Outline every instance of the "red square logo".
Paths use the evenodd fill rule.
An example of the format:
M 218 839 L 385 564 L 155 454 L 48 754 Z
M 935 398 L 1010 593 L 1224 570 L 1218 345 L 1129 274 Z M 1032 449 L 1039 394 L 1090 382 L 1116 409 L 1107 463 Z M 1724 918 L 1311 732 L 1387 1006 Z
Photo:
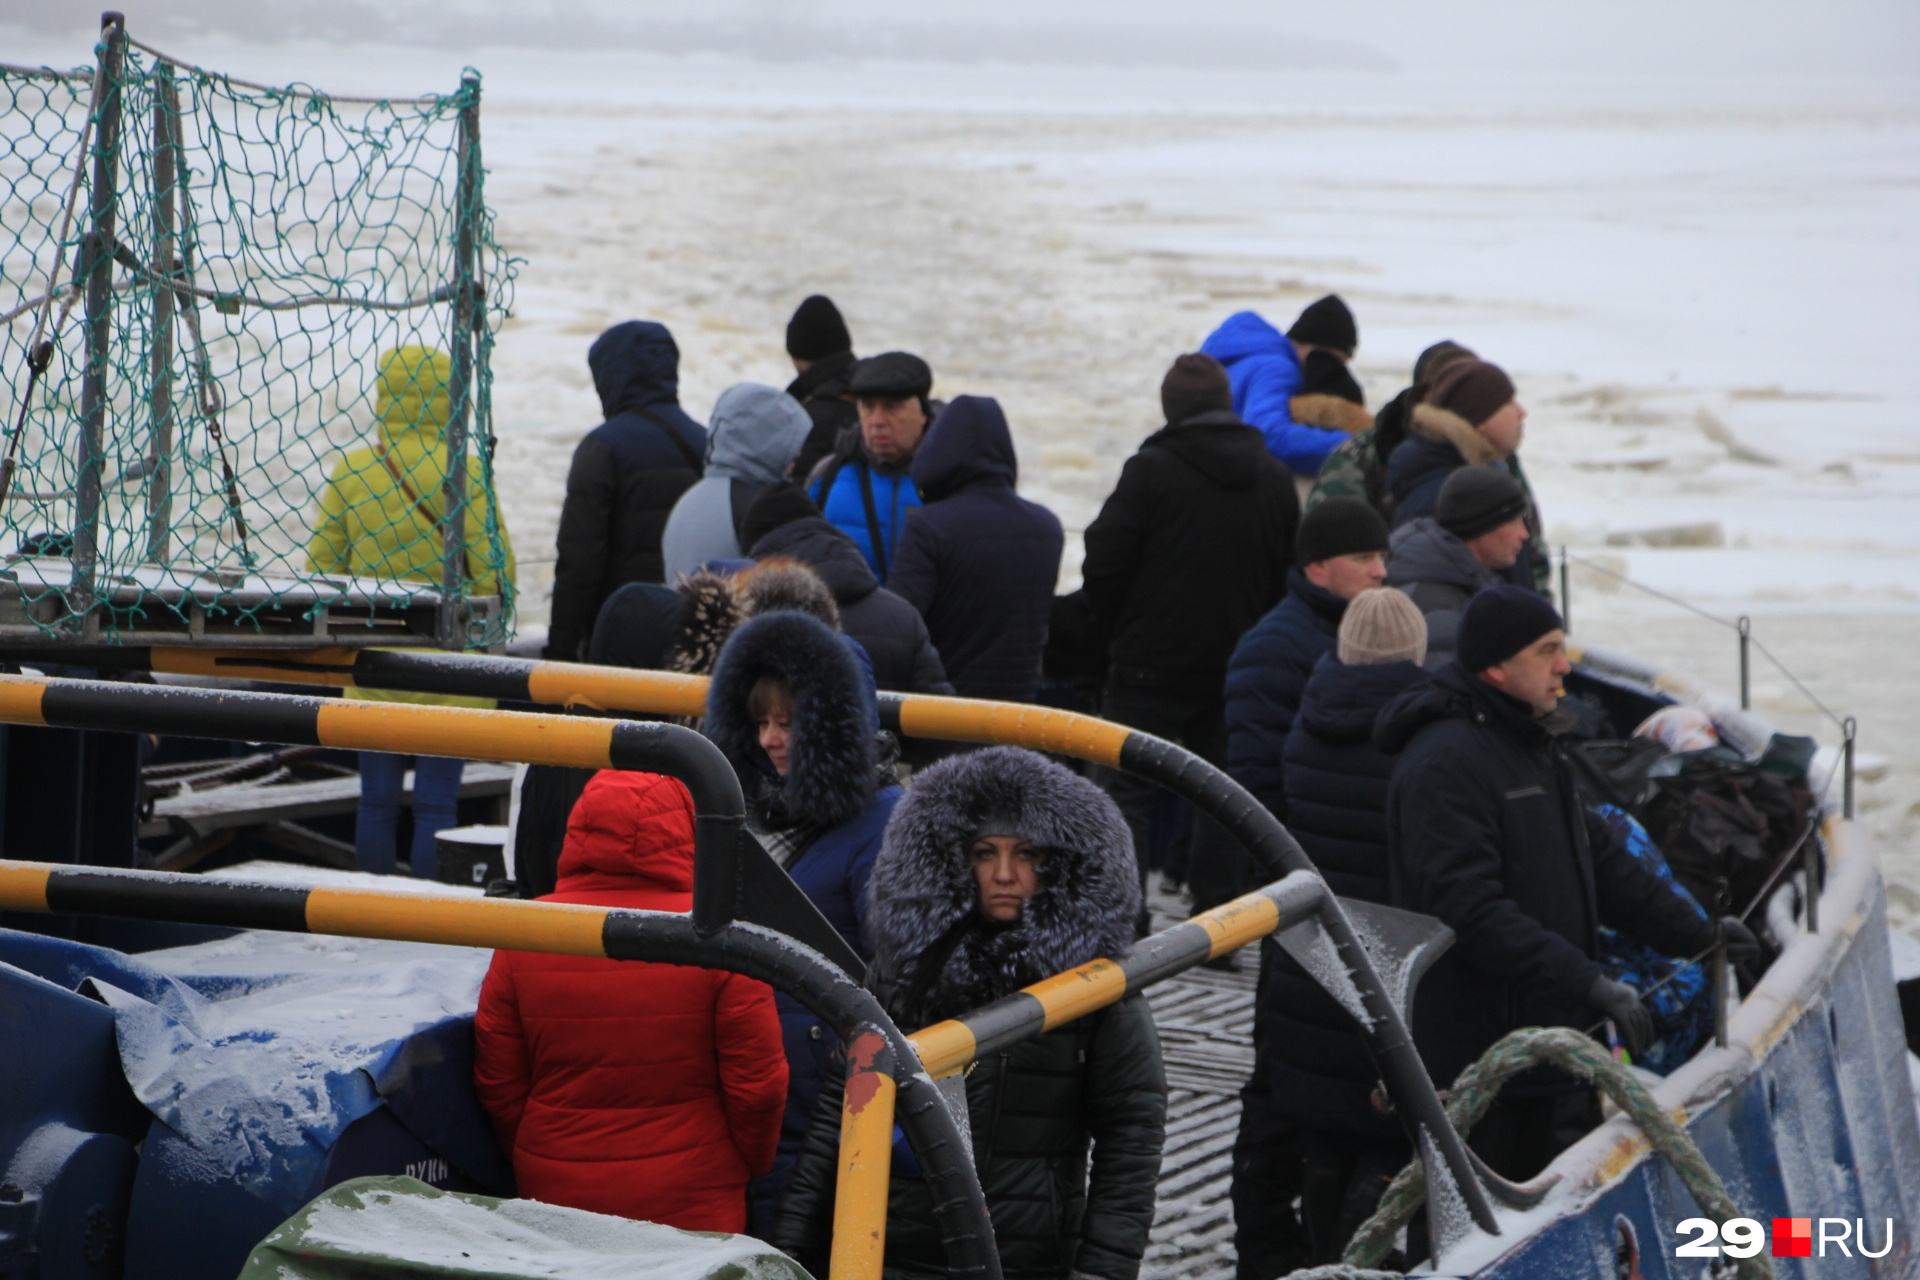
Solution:
M 1812 1218 L 1789 1218 L 1777 1217 L 1772 1220 L 1772 1257 L 1812 1257 Z

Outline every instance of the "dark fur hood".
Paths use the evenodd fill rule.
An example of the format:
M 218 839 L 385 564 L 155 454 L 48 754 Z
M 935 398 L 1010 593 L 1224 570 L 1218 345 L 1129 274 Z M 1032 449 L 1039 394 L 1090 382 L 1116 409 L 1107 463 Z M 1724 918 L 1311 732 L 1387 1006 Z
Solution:
M 748 710 L 749 693 L 760 676 L 771 674 L 781 677 L 793 692 L 796 706 L 788 776 L 780 786 L 785 812 L 793 818 L 834 827 L 859 815 L 876 788 L 878 712 L 873 687 L 850 643 L 813 617 L 795 611 L 759 614 L 739 626 L 723 646 L 713 672 L 702 730 L 730 761 L 749 797 L 776 776 L 758 741 L 757 728 Z
M 1114 803 L 1095 785 L 1030 751 L 1001 746 L 952 757 L 922 772 L 894 812 L 869 883 L 866 931 L 874 956 L 876 984 L 902 1026 L 919 1027 L 985 1005 L 1035 981 L 1102 956 L 1118 958 L 1131 952 L 1141 898 L 1130 832 Z M 1049 852 L 1039 868 L 1040 887 L 1018 923 L 1001 926 L 982 917 L 968 850 L 985 824 L 1016 832 Z M 937 975 L 921 970 L 922 958 L 938 966 Z

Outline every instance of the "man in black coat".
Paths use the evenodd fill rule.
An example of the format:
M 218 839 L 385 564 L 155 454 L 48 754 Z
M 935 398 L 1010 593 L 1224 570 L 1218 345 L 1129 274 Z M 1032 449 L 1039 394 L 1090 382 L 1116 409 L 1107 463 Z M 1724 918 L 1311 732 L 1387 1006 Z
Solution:
M 774 485 L 748 509 L 742 535 L 754 560 L 787 557 L 810 567 L 832 593 L 839 610 L 841 631 L 867 651 L 878 690 L 944 695 L 955 693 L 923 619 L 914 606 L 879 584 L 858 548 L 844 532 L 821 517 L 816 507 L 795 484 Z
M 707 430 L 680 408 L 677 399 L 678 348 L 666 327 L 651 321 L 628 321 L 610 328 L 589 348 L 588 361 L 606 420 L 583 439 L 574 453 L 559 524 L 549 637 L 545 657 L 569 661 L 580 660 L 586 652 L 596 616 L 607 597 L 627 582 L 663 582 L 661 535 L 676 500 L 702 476 Z
M 939 414 L 916 453 L 910 474 L 925 506 L 909 512 L 889 579 L 889 588 L 921 611 L 954 689 L 962 696 L 1016 702 L 1031 702 L 1038 686 L 1064 540 L 1060 522 L 1051 511 L 1016 494 L 1017 459 L 1005 416 L 997 402 L 989 397 L 958 396 Z
M 1264 435 L 1234 415 L 1227 371 L 1210 356 L 1193 354 L 1179 356 L 1163 381 L 1161 398 L 1168 425 L 1148 438 L 1124 466 L 1117 486 L 1085 533 L 1084 582 L 1094 612 L 1110 638 L 1110 668 L 1103 709 L 1106 718 L 1183 744 L 1209 762 L 1223 766 L 1226 752 L 1223 687 L 1229 657 L 1242 634 L 1281 599 L 1292 562 L 1300 505 L 1291 474 L 1268 450 Z M 1196 911 L 1224 902 L 1242 892 L 1228 836 L 1208 818 L 1198 822 L 1189 875 Z M 1147 850 L 1154 787 L 1128 774 L 1110 772 L 1104 781 L 1132 827 L 1137 852 Z
M 1562 736 L 1577 718 L 1558 706 L 1569 665 L 1562 622 L 1550 603 L 1531 591 L 1502 583 L 1478 594 L 1464 611 L 1454 663 L 1385 707 L 1376 725 L 1376 746 L 1398 757 L 1388 790 L 1387 836 L 1393 905 L 1436 916 L 1455 931 L 1456 941 L 1425 978 L 1414 1004 L 1413 1036 L 1435 1080 L 1444 1086 L 1509 1031 L 1527 1026 L 1613 1027 L 1632 1053 L 1652 1039 L 1651 1019 L 1632 987 L 1605 978 L 1596 959 L 1602 923 L 1669 956 L 1694 957 L 1725 936 L 1732 950 L 1757 955 L 1759 946 L 1738 920 L 1706 921 L 1628 851 L 1581 801 Z M 1529 1179 L 1600 1120 L 1596 1096 L 1563 1073 L 1539 1067 L 1510 1082 L 1470 1140 L 1491 1167 L 1511 1179 Z
M 820 460 L 832 452 L 842 433 L 858 424 L 858 414 L 849 394 L 850 379 L 856 362 L 849 331 L 840 312 L 828 296 L 815 294 L 804 299 L 791 318 L 786 331 L 786 349 L 798 376 L 786 387 L 787 394 L 799 401 L 813 422 L 812 429 L 790 471 L 797 477 L 807 477 Z

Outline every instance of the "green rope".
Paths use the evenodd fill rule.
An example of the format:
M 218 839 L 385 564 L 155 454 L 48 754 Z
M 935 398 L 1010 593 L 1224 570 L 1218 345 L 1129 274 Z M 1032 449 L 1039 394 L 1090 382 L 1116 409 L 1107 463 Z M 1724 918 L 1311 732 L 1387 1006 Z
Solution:
M 122 632 L 193 627 L 196 606 L 227 635 L 259 628 L 295 634 L 329 607 L 329 622 L 377 634 L 417 597 L 438 595 L 445 563 L 467 563 L 462 595 L 501 597 L 501 607 L 468 629 L 464 643 L 487 646 L 511 638 L 514 563 L 493 488 L 490 353 L 510 306 L 515 263 L 500 249 L 485 201 L 477 135 L 478 77 L 449 94 L 365 100 L 252 84 L 169 59 L 131 40 L 117 75 L 0 66 L 0 502 L 0 625 L 15 637 L 76 638 L 83 622 L 109 642 Z M 464 406 L 467 425 L 464 547 L 444 548 L 448 422 Z M 98 452 L 88 447 L 82 390 L 90 380 L 103 407 Z M 345 593 L 349 576 L 386 601 L 386 614 L 364 612 Z M 51 359 L 36 377 L 31 363 L 48 343 Z M 450 381 L 470 369 L 464 394 Z
M 1654 1100 L 1640 1080 L 1593 1039 L 1569 1028 L 1529 1028 L 1511 1032 L 1459 1075 L 1446 1104 L 1449 1120 L 1464 1136 L 1485 1115 L 1505 1081 L 1535 1065 L 1549 1064 L 1603 1090 L 1633 1120 L 1656 1154 L 1667 1158 L 1705 1214 L 1722 1222 L 1741 1216 L 1719 1178 L 1684 1127 Z M 1398 1232 L 1407 1225 L 1426 1199 L 1421 1161 L 1414 1159 L 1391 1183 L 1374 1215 L 1360 1226 L 1344 1255 L 1343 1266 L 1354 1268 L 1373 1266 L 1386 1257 Z M 1770 1260 L 1758 1255 L 1737 1261 L 1737 1274 L 1744 1280 L 1773 1280 Z M 1378 1273 L 1329 1271 L 1323 1280 L 1369 1280 Z M 1312 1273 L 1295 1272 L 1294 1280 Z

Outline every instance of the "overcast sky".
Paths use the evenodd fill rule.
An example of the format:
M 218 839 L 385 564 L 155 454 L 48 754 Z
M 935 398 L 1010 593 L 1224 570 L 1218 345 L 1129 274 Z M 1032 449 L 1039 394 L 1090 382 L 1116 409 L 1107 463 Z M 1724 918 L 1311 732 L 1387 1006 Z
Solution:
M 910 56 L 941 61 L 1248 67 L 1314 67 L 1376 73 L 1445 69 L 1471 79 L 1544 71 L 1787 76 L 1803 73 L 1920 76 L 1920 4 L 1913 0 L 1523 0 L 1344 0 L 1340 3 L 1256 0 L 955 0 L 704 0 L 376 0 L 133 0 L 127 6 L 130 27 L 156 41 L 216 37 L 272 42 L 293 39 L 465 49 L 523 47 L 602 49 L 621 44 L 662 53 L 729 52 L 773 60 Z M 0 0 L 0 60 L 7 58 L 6 29 L 83 37 L 97 22 L 100 0 Z

